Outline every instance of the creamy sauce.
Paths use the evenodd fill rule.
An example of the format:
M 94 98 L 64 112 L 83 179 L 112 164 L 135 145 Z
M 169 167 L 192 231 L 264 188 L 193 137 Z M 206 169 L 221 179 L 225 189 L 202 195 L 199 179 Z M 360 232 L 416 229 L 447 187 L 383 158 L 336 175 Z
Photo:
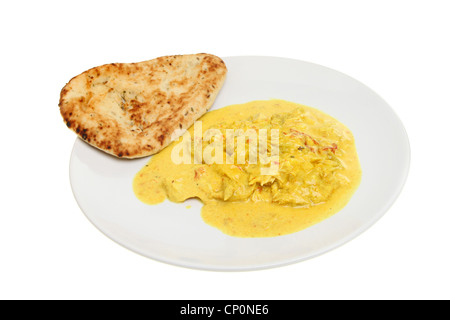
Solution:
M 203 133 L 210 128 L 216 129 L 216 135 L 201 142 L 203 159 L 199 160 L 195 150 L 194 126 L 184 135 L 182 141 L 173 143 L 152 158 L 136 175 L 133 182 L 133 188 L 138 199 L 148 204 L 156 204 L 168 199 L 175 202 L 182 202 L 189 198 L 198 198 L 203 202 L 202 217 L 205 222 L 231 236 L 244 237 L 270 237 L 293 233 L 313 225 L 340 211 L 348 202 L 360 183 L 361 171 L 353 136 L 349 129 L 330 116 L 316 109 L 283 100 L 267 100 L 230 106 L 206 113 L 201 119 Z M 244 134 L 249 129 L 255 130 L 258 134 L 267 129 L 267 144 L 258 143 L 266 147 L 258 150 L 256 155 L 249 150 L 255 141 L 255 136 Z M 185 163 L 174 164 L 173 154 L 184 154 Z M 227 138 L 227 129 L 234 129 L 232 144 Z M 217 159 L 223 159 L 223 164 L 211 163 L 207 155 Z M 244 140 L 245 150 L 238 149 L 240 137 Z M 276 171 L 266 171 L 263 175 L 261 169 L 276 167 Z M 267 154 L 266 161 L 261 161 L 263 152 Z M 276 129 L 278 137 L 269 134 Z M 258 161 L 251 161 L 255 155 Z

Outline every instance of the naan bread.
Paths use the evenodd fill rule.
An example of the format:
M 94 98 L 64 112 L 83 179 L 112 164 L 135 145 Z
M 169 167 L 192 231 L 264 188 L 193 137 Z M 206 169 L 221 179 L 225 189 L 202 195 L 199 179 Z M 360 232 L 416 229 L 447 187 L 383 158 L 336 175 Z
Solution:
M 211 107 L 224 82 L 227 71 L 225 64 L 219 57 L 208 54 L 194 54 L 192 55 L 179 55 L 160 57 L 152 60 L 136 63 L 114 63 L 93 68 L 75 77 L 62 89 L 59 104 L 61 114 L 67 126 L 89 144 L 117 157 L 130 158 L 144 157 L 158 152 L 170 143 L 174 134 L 180 133 L 187 129 Z

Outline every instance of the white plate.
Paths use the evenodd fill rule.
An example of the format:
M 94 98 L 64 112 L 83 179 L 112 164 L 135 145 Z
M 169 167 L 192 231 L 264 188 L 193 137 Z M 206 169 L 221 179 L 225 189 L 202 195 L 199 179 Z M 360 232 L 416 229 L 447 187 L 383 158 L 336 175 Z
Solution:
M 279 266 L 301 261 L 322 254 L 343 244 L 360 234 L 376 222 L 391 206 L 401 191 L 408 174 L 410 158 L 409 142 L 402 123 L 387 103 L 369 88 L 349 76 L 319 65 L 290 59 L 271 57 L 248 56 L 224 58 L 229 71 L 226 81 L 212 109 L 249 101 L 276 98 L 295 102 L 314 107 L 328 113 L 348 126 L 354 134 L 363 172 L 362 183 L 348 205 L 334 216 L 310 228 L 293 234 L 271 238 L 237 238 L 228 236 L 204 223 L 200 215 L 201 203 L 192 199 L 180 205 L 168 201 L 156 206 L 145 205 L 136 198 L 132 189 L 133 177 L 149 159 L 127 160 L 114 158 L 77 139 L 74 146 L 70 164 L 70 176 L 73 192 L 80 207 L 90 221 L 103 233 L 123 246 L 147 257 L 175 265 L 199 269 L 231 271 L 250 270 Z

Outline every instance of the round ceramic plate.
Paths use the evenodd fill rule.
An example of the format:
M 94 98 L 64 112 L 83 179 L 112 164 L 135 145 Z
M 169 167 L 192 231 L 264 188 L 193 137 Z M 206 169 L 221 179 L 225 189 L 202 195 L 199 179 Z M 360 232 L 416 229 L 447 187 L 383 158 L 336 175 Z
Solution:
M 401 191 L 408 174 L 410 155 L 408 139 L 402 123 L 387 103 L 369 88 L 347 75 L 319 65 L 296 60 L 273 57 L 245 56 L 224 58 L 228 71 L 228 76 L 211 110 L 255 100 L 282 99 L 314 107 L 334 117 L 346 125 L 354 134 L 363 174 L 360 186 L 346 207 L 330 218 L 307 229 L 293 234 L 270 238 L 238 238 L 229 236 L 203 222 L 200 213 L 202 205 L 198 200 L 189 200 L 179 205 L 166 200 L 163 204 L 150 206 L 139 201 L 133 193 L 132 182 L 134 175 L 145 165 L 149 158 L 134 160 L 118 159 L 96 149 L 79 139 L 75 143 L 70 163 L 70 176 L 73 192 L 80 207 L 89 220 L 102 232 L 114 241 L 135 252 L 150 258 L 175 265 L 199 269 L 228 271 L 251 270 L 279 266 L 301 261 L 329 251 L 356 237 L 376 222 L 391 206 Z

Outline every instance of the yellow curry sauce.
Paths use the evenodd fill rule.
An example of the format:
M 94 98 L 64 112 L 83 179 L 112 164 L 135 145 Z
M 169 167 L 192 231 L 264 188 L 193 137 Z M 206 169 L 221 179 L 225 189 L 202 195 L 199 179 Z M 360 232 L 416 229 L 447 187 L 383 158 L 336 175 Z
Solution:
M 341 210 L 348 202 L 360 183 L 361 171 L 353 136 L 349 129 L 330 116 L 313 108 L 281 100 L 267 100 L 235 105 L 208 112 L 200 120 L 203 134 L 210 128 L 216 129 L 215 134 L 198 142 L 192 126 L 179 142 L 175 142 L 151 158 L 147 165 L 135 176 L 133 183 L 134 192 L 141 201 L 148 204 L 162 203 L 166 198 L 174 202 L 182 202 L 189 198 L 198 198 L 203 202 L 202 217 L 206 223 L 219 229 L 226 234 L 239 237 L 270 237 L 293 233 L 314 225 Z M 263 144 L 264 140 L 258 140 L 257 155 L 254 154 L 256 137 L 248 134 L 250 128 L 260 134 L 267 132 L 267 144 Z M 174 156 L 184 155 L 184 163 L 174 164 Z M 230 129 L 234 129 L 230 140 L 228 134 Z M 237 142 L 244 141 L 245 149 Z M 270 132 L 278 132 L 273 137 Z M 261 157 L 266 151 L 266 158 Z M 216 160 L 211 163 L 211 156 Z M 223 159 L 221 164 L 218 159 Z

